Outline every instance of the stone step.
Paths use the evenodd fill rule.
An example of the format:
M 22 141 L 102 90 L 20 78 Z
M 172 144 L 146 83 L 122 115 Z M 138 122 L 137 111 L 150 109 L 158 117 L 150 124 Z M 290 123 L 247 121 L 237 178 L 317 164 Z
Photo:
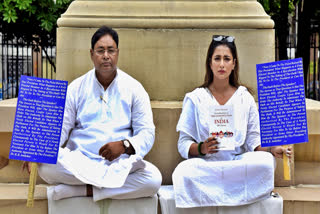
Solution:
M 35 203 L 33 208 L 27 208 L 26 204 L 28 189 L 28 184 L 10 184 L 0 183 L 0 213 L 13 214 L 17 213 L 30 214 L 46 214 L 48 211 L 46 189 L 47 185 L 37 185 L 35 189 L 35 196 L 34 194 Z M 276 187 L 274 191 L 279 193 L 282 197 L 284 201 L 284 205 L 283 214 L 320 214 L 320 185 L 296 185 L 298 186 L 284 187 Z
M 316 162 L 320 163 L 320 134 L 314 135 L 316 134 L 310 134 L 308 135 L 309 141 L 308 143 L 303 143 L 295 144 L 295 161 L 301 161 Z M 320 122 L 320 114 L 318 116 L 319 119 L 318 119 Z M 319 128 L 320 131 L 320 125 L 318 128 Z M 320 108 L 319 111 L 320 112 Z
M 34 207 L 30 208 L 26 207 L 28 191 L 28 184 L 24 184 L 16 183 L 14 184 L 0 183 L 0 213 L 7 214 L 15 214 L 19 213 L 28 214 L 48 214 L 48 204 L 46 190 L 46 185 L 37 185 L 35 189 L 34 196 L 35 201 L 34 202 Z
M 320 212 L 320 185 L 296 185 L 298 186 L 285 187 L 281 187 L 275 188 L 276 193 L 277 192 L 283 197 L 284 201 L 284 205 L 283 214 L 319 214 Z
M 28 189 L 29 185 L 28 184 L 20 183 L 9 183 L 11 184 L 5 183 L 0 183 L 0 200 L 27 200 L 28 193 Z M 34 194 L 34 199 L 37 200 L 47 199 L 47 191 L 46 187 L 49 185 L 41 184 L 36 186 Z
M 306 184 L 313 184 L 320 185 L 320 163 L 318 162 L 312 162 L 300 161 L 296 161 L 295 164 L 295 181 L 295 185 Z
M 277 167 L 275 175 L 275 186 L 277 187 L 292 186 L 303 184 L 301 185 L 305 184 L 320 185 L 320 163 L 316 161 L 300 161 L 295 159 L 295 160 L 291 165 L 291 170 L 294 169 L 294 173 L 291 173 L 291 180 L 287 181 L 283 179 L 283 166 L 282 159 L 277 159 Z M 295 147 L 294 148 L 296 153 L 297 148 Z
M 27 213 L 28 214 L 45 214 L 49 212 L 51 213 L 64 214 L 75 213 L 82 214 L 86 213 L 97 214 L 108 214 L 112 213 L 117 214 L 123 213 L 134 214 L 142 214 L 157 213 L 158 199 L 157 195 L 150 197 L 134 199 L 117 200 L 109 199 L 102 200 L 97 203 L 93 201 L 92 197 L 75 197 L 57 201 L 51 201 L 50 206 L 48 206 L 47 191 L 46 185 L 37 185 L 35 189 L 34 201 L 34 205 L 31 209 L 26 207 L 28 191 L 28 184 L 6 184 L 0 183 L 0 213 L 7 214 Z M 72 209 L 73 212 L 69 211 Z
M 155 143 L 152 149 L 145 158 L 157 166 L 163 175 L 163 184 L 168 185 L 172 184 L 171 174 L 177 165 L 182 159 L 178 152 L 177 147 L 178 134 L 176 131 L 176 126 L 181 112 L 182 102 L 153 101 L 151 102 L 154 118 L 154 122 L 156 127 Z M 295 154 L 298 161 L 320 161 L 320 128 L 320 119 L 320 102 L 307 99 L 306 98 L 309 138 L 309 143 L 296 144 Z M 16 105 L 17 99 L 8 100 L 0 101 L 0 118 L 2 119 L 0 123 L 0 156 L 8 158 L 10 145 Z M 287 186 L 294 185 L 294 173 L 294 163 L 292 164 L 291 173 L 293 179 L 290 181 L 283 181 L 283 173 L 281 160 L 278 160 L 278 166 L 276 172 L 275 186 Z M 15 170 L 10 170 L 6 168 L 0 169 L 0 177 L 10 177 L 10 179 L 15 179 L 21 175 L 20 165 L 11 165 L 10 161 L 8 166 L 14 166 Z M 25 174 L 22 181 L 16 180 L 1 180 L 0 182 L 27 182 Z
M 22 161 L 16 160 L 9 160 L 9 164 L 1 169 L 0 170 L 0 183 L 29 183 L 29 175 L 27 171 L 27 170 L 22 171 L 21 167 L 22 165 Z M 41 179 L 39 175 L 37 177 L 37 184 L 46 184 L 46 182 Z

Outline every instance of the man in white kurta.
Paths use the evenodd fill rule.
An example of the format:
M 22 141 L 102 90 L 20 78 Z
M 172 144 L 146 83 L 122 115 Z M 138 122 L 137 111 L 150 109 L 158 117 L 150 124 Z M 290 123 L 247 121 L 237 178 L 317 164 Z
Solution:
M 204 141 L 209 137 L 209 114 L 210 106 L 215 105 L 220 105 L 208 89 L 209 88 L 198 88 L 186 95 L 183 104 L 183 109 L 177 126 L 177 130 L 180 134 L 178 145 L 178 150 L 183 158 L 188 159 L 180 163 L 176 168 L 172 176 L 175 194 L 175 198 L 176 206 L 182 208 L 212 206 L 232 206 L 248 204 L 268 197 L 274 186 L 274 158 L 271 153 L 259 151 L 253 152 L 260 144 L 259 116 L 254 99 L 244 86 L 240 86 L 225 105 L 229 105 L 233 106 L 234 112 L 234 124 L 235 128 L 234 137 L 235 151 L 222 151 L 212 154 L 208 154 L 202 157 L 190 157 L 188 152 L 192 143 Z
M 62 147 L 59 152 L 57 165 L 41 164 L 39 168 L 39 175 L 50 184 L 60 184 L 49 189 L 50 197 L 57 200 L 63 198 L 89 195 L 87 187 L 92 187 L 91 191 L 94 201 L 106 198 L 122 199 L 154 196 L 161 184 L 161 175 L 158 169 L 150 163 L 142 159 L 151 150 L 154 140 L 155 128 L 153 122 L 152 112 L 149 97 L 147 93 L 139 82 L 124 72 L 117 68 L 117 61 L 119 52 L 118 45 L 118 34 L 109 27 L 101 27 L 94 35 L 91 43 L 92 47 L 90 51 L 95 68 L 84 75 L 74 80 L 68 87 L 63 125 L 60 143 Z

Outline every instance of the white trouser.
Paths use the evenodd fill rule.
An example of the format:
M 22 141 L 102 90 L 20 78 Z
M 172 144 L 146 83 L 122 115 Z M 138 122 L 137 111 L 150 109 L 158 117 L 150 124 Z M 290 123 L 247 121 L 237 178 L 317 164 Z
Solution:
M 194 158 L 183 161 L 177 166 L 172 175 L 175 197 L 176 206 L 182 208 L 213 206 L 236 206 L 253 203 L 268 197 L 274 186 L 274 158 L 270 153 L 258 151 L 256 152 L 249 152 L 236 156 L 234 160 L 226 161 L 210 161 L 200 158 Z
M 107 198 L 116 199 L 127 199 L 154 196 L 152 195 L 156 194 L 161 185 L 162 177 L 160 171 L 152 164 L 148 162 L 143 160 L 145 164 L 144 168 L 135 169 L 133 168 L 127 178 L 123 186 L 119 188 L 101 188 L 93 187 L 93 200 L 96 201 Z M 72 174 L 63 167 L 58 160 L 57 164 L 40 164 L 38 172 L 40 177 L 49 184 L 56 184 L 79 185 L 87 185 L 78 179 Z

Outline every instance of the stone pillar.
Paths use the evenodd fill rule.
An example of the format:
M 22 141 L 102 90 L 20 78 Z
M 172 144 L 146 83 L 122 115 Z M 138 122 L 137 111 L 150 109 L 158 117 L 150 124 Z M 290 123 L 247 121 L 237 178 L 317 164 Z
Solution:
M 240 61 L 240 79 L 245 84 L 256 90 L 256 64 L 274 61 L 274 23 L 256 0 L 233 0 L 229 1 L 217 0 L 206 1 L 174 0 L 169 1 L 155 0 L 132 1 L 122 0 L 75 0 L 58 21 L 57 40 L 57 79 L 71 81 L 93 68 L 89 53 L 91 37 L 98 27 L 106 25 L 116 29 L 119 34 L 119 45 L 120 53 L 118 66 L 143 84 L 151 98 L 156 128 L 156 140 L 153 148 L 146 158 L 158 166 L 163 176 L 163 184 L 172 184 L 171 175 L 175 167 L 182 160 L 177 150 L 177 144 L 178 134 L 175 129 L 181 111 L 182 101 L 185 94 L 201 84 L 204 78 L 206 53 L 213 34 L 233 35 L 236 39 Z
M 75 0 L 58 21 L 57 42 L 57 78 L 70 81 L 83 74 L 93 67 L 89 57 L 90 39 L 95 30 L 102 25 L 111 26 L 118 31 L 120 39 L 119 48 L 120 48 L 119 67 L 140 81 L 149 93 L 151 100 L 172 101 L 182 100 L 185 94 L 202 83 L 204 77 L 206 52 L 213 34 L 223 34 L 235 36 L 240 60 L 240 75 L 241 81 L 251 87 L 256 88 L 256 79 L 255 64 L 274 61 L 274 23 L 266 13 L 261 5 L 255 0 L 236 0 L 230 1 L 216 0 L 208 1 L 174 0 L 168 1 L 152 0 L 136 1 L 116 0 L 112 1 L 102 0 Z

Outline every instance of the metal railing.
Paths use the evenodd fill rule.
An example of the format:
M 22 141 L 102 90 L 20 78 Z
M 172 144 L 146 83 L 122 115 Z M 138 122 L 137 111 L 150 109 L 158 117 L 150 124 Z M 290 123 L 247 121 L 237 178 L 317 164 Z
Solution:
M 4 35 L 0 34 L 0 100 L 14 98 L 18 96 L 19 84 L 21 75 L 25 75 L 46 78 L 51 79 L 55 79 L 56 71 L 55 62 L 56 54 L 56 50 L 55 46 L 51 47 L 41 48 L 35 41 L 31 42 L 26 42 L 21 39 L 16 38 L 9 40 Z
M 20 39 L 7 40 L 4 36 L 0 34 L 0 100 L 18 97 L 19 84 L 21 75 L 33 76 L 51 79 L 55 79 L 56 73 L 55 61 L 56 57 L 56 50 L 55 46 L 43 48 L 43 50 L 36 42 L 28 43 Z M 306 96 L 308 98 L 316 100 L 320 100 L 320 86 L 319 82 L 320 78 L 319 66 L 320 60 L 320 47 L 319 42 L 320 32 L 314 32 L 310 38 L 310 58 L 308 75 L 307 79 Z M 287 41 L 287 53 L 288 59 L 295 58 L 295 53 L 297 48 L 296 43 L 296 35 L 289 35 Z M 276 38 L 276 60 L 279 60 L 278 47 Z
M 320 100 L 320 90 L 319 83 L 320 77 L 319 66 L 318 66 L 320 62 L 320 49 L 319 40 L 320 32 L 314 32 L 311 34 L 310 41 L 310 54 L 309 67 L 308 71 L 304 72 L 308 72 L 307 79 L 306 91 L 305 93 L 307 98 L 313 99 L 316 100 Z M 286 42 L 287 49 L 287 55 L 288 59 L 292 59 L 296 58 L 297 42 L 297 36 L 296 34 L 292 34 L 287 37 L 287 44 Z M 278 61 L 279 60 L 278 41 L 276 37 L 276 47 L 275 51 L 276 61 Z
M 320 34 L 319 32 L 317 33 L 313 33 L 310 39 L 310 56 L 309 69 L 307 81 L 307 97 L 316 100 L 320 100 L 320 89 L 319 85 L 320 75 L 319 68 L 320 56 L 320 51 L 319 38 Z

